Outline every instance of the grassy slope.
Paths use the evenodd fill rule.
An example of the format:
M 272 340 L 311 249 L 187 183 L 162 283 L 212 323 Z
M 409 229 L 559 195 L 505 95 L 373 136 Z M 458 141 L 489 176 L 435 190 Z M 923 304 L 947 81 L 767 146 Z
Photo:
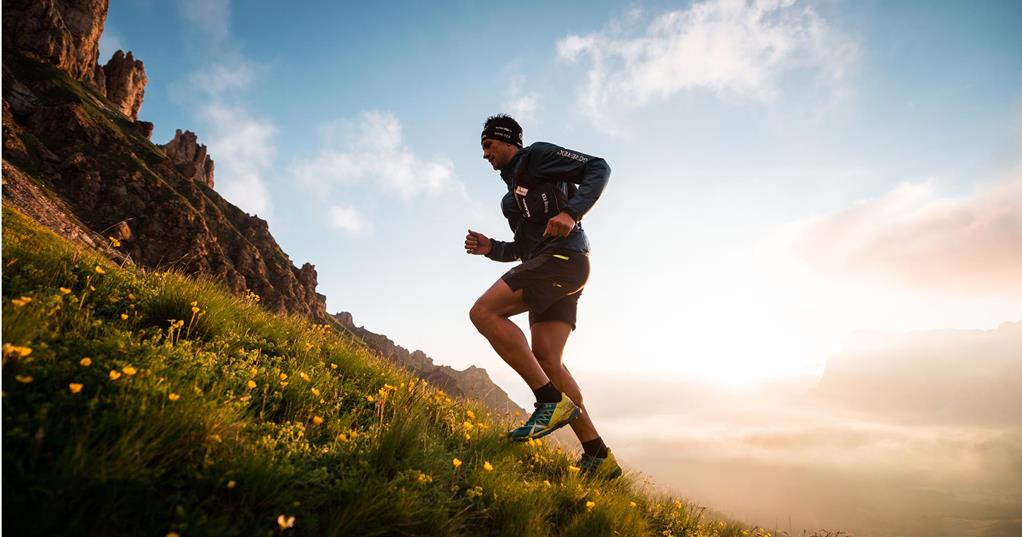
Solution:
M 205 280 L 109 266 L 103 259 L 70 245 L 15 210 L 3 208 L 3 531 L 18 535 L 272 535 L 276 533 L 314 535 L 749 535 L 741 526 L 701 517 L 702 511 L 670 498 L 652 496 L 628 477 L 612 483 L 590 482 L 571 470 L 569 455 L 543 446 L 513 445 L 500 437 L 508 423 L 494 423 L 483 405 L 459 402 L 368 354 L 363 348 L 329 330 L 293 317 L 275 316 Z M 293 516 L 293 528 L 280 525 Z

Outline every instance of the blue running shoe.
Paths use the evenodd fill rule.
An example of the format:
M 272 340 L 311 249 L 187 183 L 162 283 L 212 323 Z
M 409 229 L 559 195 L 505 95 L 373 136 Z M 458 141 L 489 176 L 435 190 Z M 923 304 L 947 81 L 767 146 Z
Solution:
M 590 456 L 583 452 L 582 456 L 578 463 L 581 475 L 593 478 L 610 480 L 621 476 L 623 472 L 612 452 L 608 449 L 607 457 L 601 458 Z
M 508 433 L 509 438 L 515 441 L 524 441 L 543 437 L 579 417 L 581 411 L 571 400 L 568 396 L 562 393 L 561 401 L 556 403 L 535 403 L 536 409 L 526 423 Z

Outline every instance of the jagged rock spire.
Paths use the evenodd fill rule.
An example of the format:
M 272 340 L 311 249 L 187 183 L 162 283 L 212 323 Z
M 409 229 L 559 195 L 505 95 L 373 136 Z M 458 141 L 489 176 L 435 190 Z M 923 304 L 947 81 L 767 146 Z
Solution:
M 197 143 L 197 135 L 190 131 L 177 129 L 174 138 L 169 142 L 161 146 L 182 175 L 213 188 L 214 184 L 214 163 L 207 153 L 207 146 Z

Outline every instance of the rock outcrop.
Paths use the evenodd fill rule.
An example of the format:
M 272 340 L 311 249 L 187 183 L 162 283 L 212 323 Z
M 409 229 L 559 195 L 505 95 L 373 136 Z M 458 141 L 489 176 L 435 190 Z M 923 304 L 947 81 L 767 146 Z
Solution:
M 3 3 L 3 49 L 5 58 L 9 51 L 17 51 L 30 58 L 56 66 L 78 81 L 93 82 L 99 51 L 99 40 L 103 30 L 108 7 L 108 0 L 8 0 Z
M 102 68 L 97 70 L 95 84 L 100 91 L 104 95 L 125 115 L 133 120 L 137 120 L 138 113 L 143 103 L 145 86 L 148 80 L 142 61 L 134 59 L 132 52 L 126 54 L 119 49 Z
M 160 146 L 172 161 L 182 175 L 200 183 L 204 184 L 210 188 L 214 188 L 214 163 L 212 159 L 207 153 L 207 146 L 198 143 L 196 134 L 190 131 L 177 129 L 174 138 L 166 144 Z
M 354 324 L 352 315 L 346 311 L 332 315 L 334 319 L 360 339 L 369 347 L 388 360 L 412 372 L 455 397 L 466 397 L 478 400 L 500 414 L 525 413 L 523 409 L 513 402 L 505 392 L 491 380 L 485 369 L 473 366 L 461 371 L 445 366 L 435 365 L 433 360 L 420 350 L 410 352 L 384 335 L 375 333 Z
M 316 292 L 316 271 L 310 264 L 297 268 L 272 237 L 265 221 L 242 211 L 212 190 L 212 164 L 197 156 L 203 179 L 183 175 L 176 162 L 149 141 L 153 124 L 135 120 L 143 95 L 145 77 L 142 65 L 129 54 L 118 53 L 104 68 L 96 69 L 96 51 L 106 12 L 107 2 L 61 0 L 3 2 L 3 88 L 4 202 L 51 223 L 55 230 L 80 243 L 102 243 L 107 236 L 117 236 L 120 244 L 116 257 L 153 269 L 171 269 L 211 276 L 241 295 L 250 290 L 261 296 L 261 304 L 273 312 L 298 314 L 320 322 L 326 321 L 325 297 Z M 60 211 L 67 211 L 67 218 L 59 218 Z

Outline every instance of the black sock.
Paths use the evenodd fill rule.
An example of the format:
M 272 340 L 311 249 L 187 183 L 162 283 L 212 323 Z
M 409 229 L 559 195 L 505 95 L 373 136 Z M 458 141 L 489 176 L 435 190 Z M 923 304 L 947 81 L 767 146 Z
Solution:
M 555 388 L 552 382 L 549 382 L 541 387 L 533 390 L 537 401 L 541 403 L 556 403 L 561 401 L 562 397 L 561 392 Z
M 591 457 L 604 458 L 608 457 L 608 449 L 600 436 L 595 439 L 581 443 L 584 452 Z

